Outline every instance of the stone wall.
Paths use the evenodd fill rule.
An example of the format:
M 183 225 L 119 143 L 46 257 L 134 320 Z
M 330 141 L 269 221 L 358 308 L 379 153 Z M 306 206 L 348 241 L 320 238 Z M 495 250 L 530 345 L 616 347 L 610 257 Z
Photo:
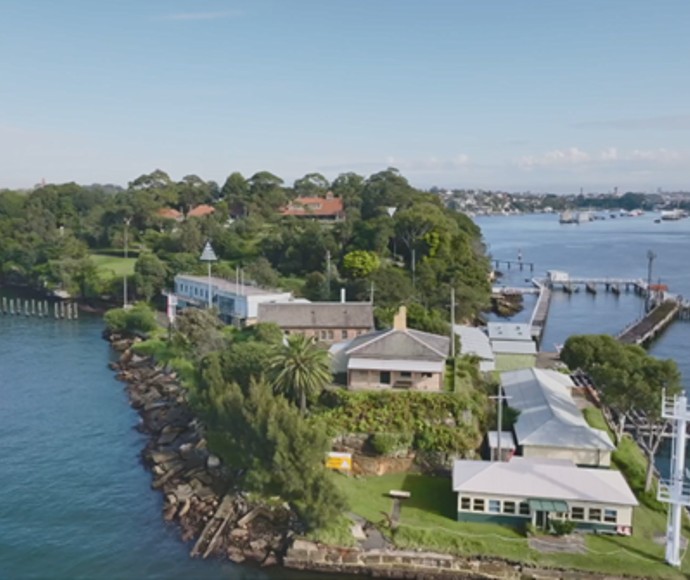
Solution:
M 364 550 L 353 548 L 343 548 L 329 547 L 296 538 L 284 558 L 283 565 L 288 568 L 326 573 L 340 573 L 385 578 L 425 580 L 466 579 L 489 580 L 610 580 L 616 577 L 575 571 L 565 571 L 553 569 L 537 569 L 497 559 L 485 558 L 463 558 L 441 553 L 398 550 Z

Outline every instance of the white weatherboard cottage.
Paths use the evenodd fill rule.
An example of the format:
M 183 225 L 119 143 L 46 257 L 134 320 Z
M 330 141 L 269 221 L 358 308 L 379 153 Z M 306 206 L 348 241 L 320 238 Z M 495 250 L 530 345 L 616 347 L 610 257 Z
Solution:
M 620 471 L 577 467 L 570 461 L 514 457 L 509 462 L 493 462 L 470 460 L 458 460 L 454 462 L 452 479 L 453 491 L 457 493 L 457 517 L 459 521 L 490 522 L 522 527 L 528 523 L 547 530 L 553 520 L 569 520 L 575 523 L 577 530 L 607 532 L 628 535 L 632 533 L 634 507 L 639 504 Z
M 536 369 L 525 369 L 501 373 L 501 388 L 507 398 L 507 405 L 520 412 L 514 427 L 518 447 L 523 457 L 541 457 L 553 459 L 565 459 L 579 465 L 599 467 L 609 467 L 614 446 L 606 432 L 590 427 L 587 423 L 572 397 L 570 389 L 574 386 L 569 376 L 552 370 Z

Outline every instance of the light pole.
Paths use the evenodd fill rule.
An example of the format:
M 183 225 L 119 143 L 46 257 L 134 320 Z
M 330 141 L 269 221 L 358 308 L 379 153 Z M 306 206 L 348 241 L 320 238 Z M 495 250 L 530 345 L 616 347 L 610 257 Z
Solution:
M 647 294 L 646 307 L 647 312 L 651 309 L 652 305 L 651 285 L 652 281 L 652 267 L 654 259 L 658 256 L 651 250 L 648 250 L 647 254 L 648 264 Z
M 124 257 L 126 261 L 128 257 L 128 228 L 131 221 L 130 217 L 123 218 L 124 226 Z M 128 298 L 127 275 L 126 269 L 123 278 L 123 308 L 126 309 L 128 308 Z
M 489 399 L 496 399 L 498 407 L 497 418 L 497 461 L 502 461 L 502 429 L 503 405 L 503 401 L 512 398 L 508 396 L 505 396 L 502 392 L 502 388 L 499 384 L 498 390 L 498 394 L 495 396 L 490 396 Z M 494 457 L 491 457 L 492 462 Z
M 217 257 L 211 245 L 210 241 L 207 241 L 200 257 L 200 261 L 206 261 L 208 266 L 208 308 L 211 309 L 212 307 L 212 285 L 211 268 L 212 262 L 217 261 Z

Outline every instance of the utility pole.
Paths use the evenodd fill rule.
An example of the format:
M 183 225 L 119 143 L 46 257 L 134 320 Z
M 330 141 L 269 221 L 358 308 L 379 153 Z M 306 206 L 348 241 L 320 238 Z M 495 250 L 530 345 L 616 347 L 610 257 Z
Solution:
M 124 226 L 124 257 L 126 261 L 128 257 L 128 228 L 131 221 L 130 217 L 123 218 Z M 128 298 L 127 275 L 126 270 L 123 279 L 123 308 L 126 309 L 128 308 Z
M 451 286 L 451 305 L 450 309 L 451 319 L 450 321 L 451 325 L 451 358 L 455 359 L 455 333 L 454 329 L 455 321 L 455 288 Z
M 330 250 L 327 250 L 326 255 L 327 266 L 326 267 L 327 289 L 328 300 L 330 300 L 331 294 L 331 255 Z
M 497 461 L 502 461 L 502 428 L 503 406 L 503 401 L 511 399 L 513 397 L 505 396 L 502 392 L 502 388 L 499 384 L 498 389 L 498 394 L 495 396 L 491 396 L 488 398 L 497 400 L 498 411 L 497 409 Z M 493 462 L 493 455 L 491 459 Z
M 652 268 L 654 259 L 658 256 L 651 250 L 648 250 L 647 255 L 648 263 L 647 290 L 646 309 L 647 311 L 651 310 L 652 304 L 651 283 L 652 285 Z

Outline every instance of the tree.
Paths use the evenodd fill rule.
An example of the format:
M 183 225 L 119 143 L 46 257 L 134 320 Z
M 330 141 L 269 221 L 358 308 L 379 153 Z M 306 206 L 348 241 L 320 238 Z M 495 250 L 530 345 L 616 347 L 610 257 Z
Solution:
M 289 336 L 286 344 L 277 348 L 274 355 L 269 364 L 269 373 L 270 381 L 275 391 L 283 394 L 290 400 L 299 404 L 301 414 L 305 416 L 308 398 L 317 396 L 332 380 L 329 357 L 328 353 L 317 345 L 312 338 L 298 334 Z
M 347 253 L 343 259 L 343 267 L 346 274 L 350 277 L 356 279 L 367 278 L 380 268 L 380 259 L 375 253 L 366 251 L 359 250 Z
M 138 257 L 134 267 L 134 279 L 137 292 L 140 295 L 149 303 L 164 287 L 167 275 L 166 265 L 156 255 L 150 252 L 144 252 Z
M 144 303 L 138 303 L 128 309 L 119 308 L 109 310 L 104 317 L 106 327 L 112 332 L 132 335 L 150 332 L 155 329 L 157 325 L 154 311 Z
M 294 181 L 293 188 L 297 197 L 320 197 L 326 194 L 329 188 L 329 182 L 321 173 L 310 173 Z
M 231 217 L 246 217 L 249 210 L 249 203 L 250 199 L 249 192 L 249 185 L 246 179 L 238 172 L 234 172 L 229 175 L 220 191 L 222 197 L 227 201 L 230 211 Z

